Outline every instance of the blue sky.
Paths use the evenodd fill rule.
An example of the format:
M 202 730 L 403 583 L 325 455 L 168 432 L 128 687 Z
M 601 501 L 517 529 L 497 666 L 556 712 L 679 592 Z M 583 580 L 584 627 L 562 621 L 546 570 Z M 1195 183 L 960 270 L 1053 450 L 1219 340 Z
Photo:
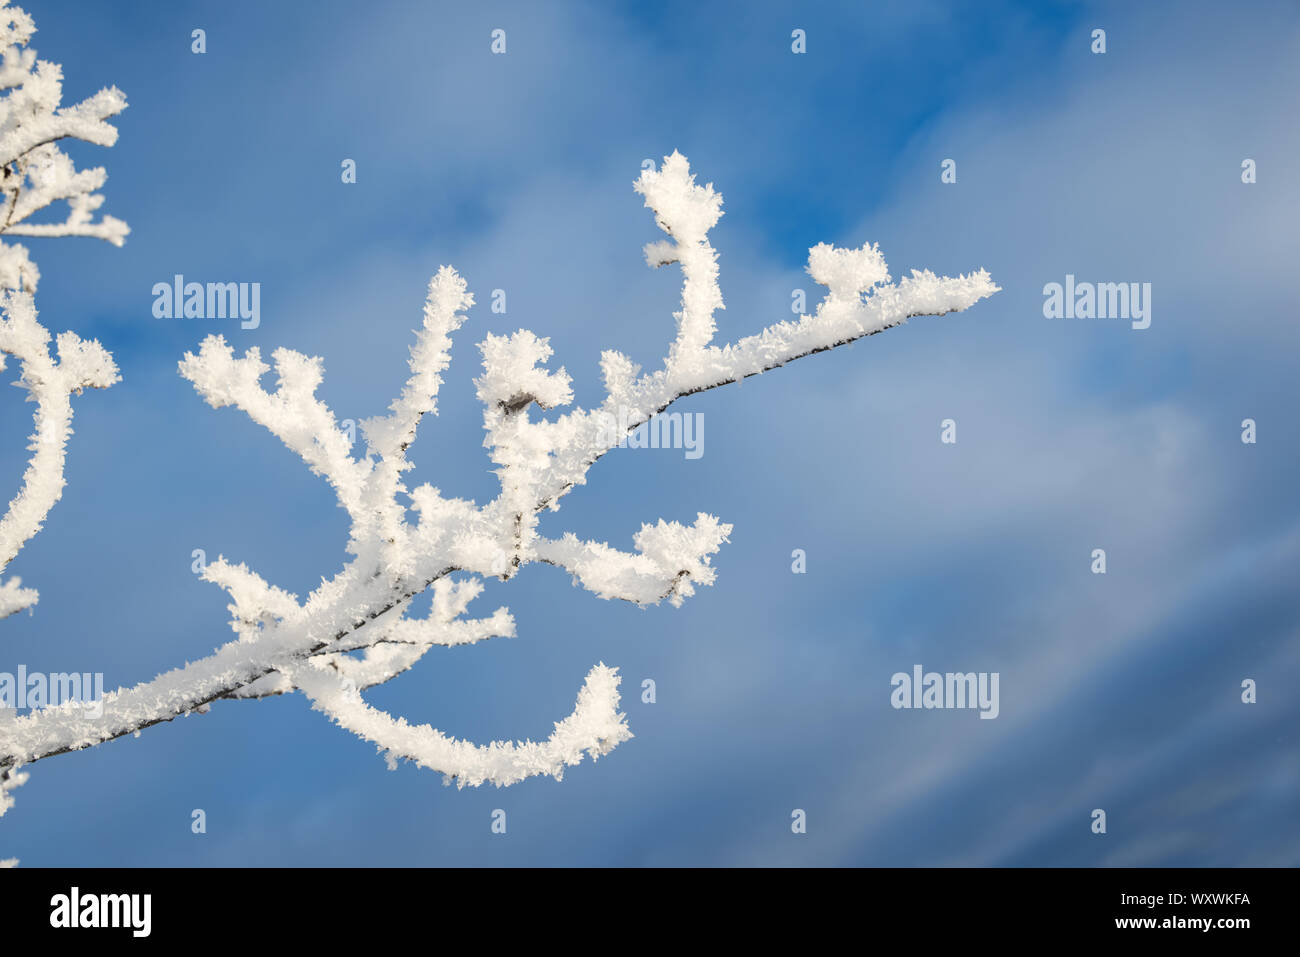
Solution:
M 341 567 L 347 525 L 323 482 L 236 410 L 211 411 L 176 373 L 176 360 L 214 330 L 241 348 L 286 346 L 325 358 L 323 395 L 341 419 L 378 414 L 400 387 L 429 276 L 454 263 L 477 296 L 432 422 L 413 451 L 417 479 L 481 501 L 493 492 L 472 385 L 480 337 L 524 327 L 549 337 L 582 405 L 597 399 L 601 349 L 656 364 L 671 337 L 679 274 L 645 269 L 640 247 L 659 235 L 631 184 L 643 161 L 679 149 L 723 194 L 720 339 L 732 340 L 786 317 L 811 245 L 879 243 L 894 273 L 988 269 L 1004 291 L 960 316 L 925 320 L 682 403 L 705 418 L 705 455 L 632 449 L 607 456 L 544 527 L 626 546 L 641 522 L 711 512 L 736 525 L 714 585 L 675 610 L 600 601 L 545 566 L 488 589 L 475 608 L 511 607 L 520 637 L 430 653 L 414 671 L 369 694 L 373 703 L 472 740 L 547 736 L 598 659 L 620 667 L 633 740 L 554 781 L 460 791 L 409 765 L 390 773 L 370 745 L 331 726 L 298 697 L 224 705 L 94 750 L 39 762 L 0 826 L 0 853 L 33 865 L 1284 865 L 1300 864 L 1300 616 L 1295 294 L 1300 16 L 1292 3 L 1074 4 L 443 4 L 53 3 L 28 0 L 40 56 L 64 64 L 66 103 L 114 83 L 129 96 L 115 148 L 69 147 L 78 163 L 108 167 L 107 208 L 133 228 L 124 249 L 82 240 L 30 240 L 43 323 L 101 339 L 123 370 L 120 385 L 79 399 L 64 498 L 10 569 L 42 592 L 35 614 L 5 620 L 0 669 L 102 671 L 114 687 L 201 656 L 229 637 L 225 594 L 191 574 L 192 550 L 226 555 L 299 595 Z M 262 283 L 262 325 L 153 319 L 151 287 L 174 276 Z M 890 708 L 890 675 L 920 663 L 928 670 L 999 672 L 1001 716 Z M 1043 318 L 1042 286 L 1065 278 L 1152 284 L 1152 325 Z M 14 396 L 2 406 L 4 475 L 20 476 L 31 411 Z M 957 419 L 958 444 L 940 445 L 939 422 Z M 487 309 L 492 288 L 508 291 L 507 315 Z M 489 53 L 490 30 L 507 30 L 507 54 Z M 1107 834 L 1089 832 L 1091 809 L 1107 810 Z M 1108 574 L 1089 573 L 1095 547 L 1107 549 Z M 1258 444 L 1240 443 L 1244 417 L 1258 421 Z M 1239 701 L 1245 677 L 1259 682 L 1258 704 Z M 942 159 L 957 160 L 957 184 L 939 182 Z M 791 809 L 807 811 L 808 833 L 791 834 Z M 489 832 L 494 808 L 507 810 L 507 835 Z M 190 53 L 192 29 L 207 30 L 207 54 Z M 1257 160 L 1258 183 L 1240 183 L 1244 157 Z M 357 161 L 358 183 L 340 183 L 342 159 Z M 790 573 L 792 549 L 807 551 L 807 574 Z M 653 706 L 635 693 L 646 676 L 658 684 Z M 1095 27 L 1108 31 L 1105 55 L 1088 50 Z M 206 810 L 207 834 L 190 833 L 192 809 Z M 790 52 L 792 29 L 807 31 L 807 54 Z

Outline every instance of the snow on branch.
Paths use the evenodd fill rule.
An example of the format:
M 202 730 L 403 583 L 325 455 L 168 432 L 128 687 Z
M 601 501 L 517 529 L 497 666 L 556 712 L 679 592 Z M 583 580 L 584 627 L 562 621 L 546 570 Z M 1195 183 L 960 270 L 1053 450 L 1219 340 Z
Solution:
M 20 611 L 29 609 L 37 603 L 39 596 L 35 590 L 21 587 L 21 580 L 16 577 L 0 583 L 0 619 Z
M 660 520 L 656 526 L 644 525 L 632 540 L 638 554 L 623 552 L 599 542 L 581 542 L 570 532 L 559 540 L 538 539 L 535 548 L 537 560 L 561 566 L 572 573 L 575 582 L 602 598 L 618 598 L 640 604 L 654 604 L 666 598 L 677 608 L 693 594 L 695 584 L 708 585 L 713 583 L 715 575 L 709 556 L 717 552 L 733 528 L 704 513 L 700 513 L 692 526 Z
M 121 246 L 129 230 L 125 222 L 111 216 L 94 219 L 104 199 L 97 191 L 103 187 L 107 175 L 103 167 L 78 172 L 71 160 L 56 144 L 60 139 L 71 138 L 107 147 L 116 143 L 117 129 L 106 121 L 126 108 L 126 98 L 116 87 L 104 89 L 80 103 L 62 107 L 62 67 L 39 59 L 27 44 L 36 29 L 29 14 L 0 0 L 0 234 L 34 237 L 88 236 Z M 24 246 L 0 242 L 0 287 L 34 291 L 40 275 Z M 31 216 L 62 200 L 69 209 L 62 222 L 32 222 Z
M 441 375 L 450 363 L 451 334 L 466 321 L 464 312 L 474 304 L 473 296 L 467 293 L 466 282 L 449 267 L 443 266 L 430 282 L 424 312 L 423 328 L 419 332 L 408 363 L 412 373 L 399 397 L 390 404 L 390 415 L 363 420 L 361 428 L 372 454 L 381 458 L 392 458 L 401 454 L 414 440 L 418 423 L 426 413 L 436 413 L 436 398 L 442 382 Z
M 278 378 L 275 392 L 263 390 L 259 380 L 272 368 L 264 363 L 256 346 L 237 359 L 222 336 L 208 336 L 202 343 L 198 356 L 187 352 L 179 365 L 181 375 L 193 383 L 197 391 L 214 409 L 234 405 L 273 434 L 303 459 L 313 473 L 324 476 L 334 489 L 340 503 L 357 522 L 363 520 L 363 485 L 371 464 L 353 459 L 347 438 L 327 406 L 314 395 L 323 377 L 323 361 L 281 347 L 272 353 Z
M 903 323 L 910 317 L 960 311 L 999 290 L 983 270 L 953 279 L 919 271 L 895 284 L 876 245 L 843 250 L 823 243 L 810 250 L 808 271 L 828 292 L 813 314 L 771 325 L 732 344 L 714 345 L 716 310 L 722 308 L 717 255 L 707 236 L 722 214 L 722 198 L 710 185 L 698 186 L 685 158 L 675 152 L 634 184 L 668 239 L 645 247 L 650 266 L 681 265 L 682 302 L 661 368 L 646 372 L 617 350 L 607 350 L 599 361 L 606 396 L 595 409 L 572 408 L 572 379 L 563 367 L 551 368 L 551 343 L 529 331 L 487 336 L 479 343 L 483 370 L 474 384 L 483 407 L 484 443 L 500 489 L 484 504 L 445 496 L 428 482 L 409 489 L 401 481 L 421 417 L 434 411 L 453 340 L 474 301 L 463 278 L 444 265 L 433 278 L 409 363 L 411 375 L 385 415 L 364 421 L 366 453 L 356 458 L 316 391 L 325 373 L 322 361 L 281 348 L 273 353 L 278 383 L 270 392 L 260 382 L 270 370 L 254 347 L 239 358 L 220 336 L 209 336 L 178 368 L 210 406 L 235 406 L 282 440 L 333 487 L 350 520 L 346 565 L 303 599 L 268 583 L 249 568 L 220 558 L 203 576 L 229 593 L 234 638 L 206 658 L 105 697 L 102 717 L 93 723 L 47 708 L 0 726 L 0 768 L 15 769 L 50 755 L 87 747 L 208 707 L 214 701 L 301 692 L 315 709 L 377 747 L 392 765 L 404 759 L 439 772 L 459 785 L 508 785 L 537 774 L 560 777 L 566 767 L 607 753 L 631 735 L 619 706 L 617 671 L 601 663 L 589 670 L 572 710 L 545 740 L 475 744 L 379 711 L 365 701 L 361 693 L 412 668 L 428 651 L 516 635 L 516 622 L 504 607 L 483 618 L 465 617 L 488 576 L 507 582 L 531 563 L 558 565 L 597 597 L 678 606 L 717 577 L 712 561 L 732 527 L 703 512 L 690 525 L 664 520 L 640 526 L 628 551 L 560 529 L 544 535 L 542 515 L 558 511 L 563 496 L 584 483 L 590 467 L 630 432 L 680 397 L 739 380 Z M 426 617 L 410 617 L 413 599 L 428 589 L 433 597 Z
M 4 369 L 6 355 L 20 360 L 20 379 L 15 383 L 27 391 L 29 400 L 36 403 L 35 428 L 28 447 L 32 454 L 19 491 L 0 520 L 0 573 L 7 567 L 25 543 L 39 531 L 45 519 L 62 494 L 67 441 L 72 433 L 72 395 L 86 388 L 105 388 L 119 380 L 118 371 L 109 353 L 95 340 L 85 341 L 68 331 L 57 337 L 57 361 L 49 352 L 50 333 L 39 323 L 32 296 L 24 291 L 0 292 L 0 370 Z M 36 591 L 19 587 L 17 578 L 0 585 L 0 618 L 36 604 Z
M 39 60 L 27 44 L 36 29 L 29 14 L 0 0 L 0 234 L 40 237 L 91 236 L 121 246 L 129 230 L 124 222 L 108 215 L 95 220 L 106 175 L 103 168 L 79 171 L 55 143 L 67 137 L 111 147 L 118 131 L 105 120 L 126 108 L 125 97 L 115 88 L 105 89 L 79 104 L 61 108 L 62 72 L 59 65 Z M 40 528 L 63 491 L 67 441 L 72 433 L 72 396 L 87 388 L 106 388 L 120 379 L 113 357 L 95 340 L 84 340 L 69 331 L 56 336 L 57 359 L 49 352 L 50 334 L 38 321 L 33 295 L 40 276 L 25 247 L 0 240 L 0 372 L 11 356 L 19 361 L 19 385 L 36 405 L 29 461 L 19 490 L 0 519 L 0 572 L 4 571 L 25 544 Z M 34 606 L 40 596 L 16 577 L 0 582 L 0 619 Z M 18 771 L 22 759 L 0 748 L 0 817 L 14 803 L 10 792 L 28 778 Z M 69 210 L 63 222 L 32 222 L 31 216 L 61 200 Z M 17 720 L 8 709 L 0 710 L 0 740 L 6 740 Z M 53 708 L 47 713 L 71 724 L 86 718 L 65 708 Z M 17 863 L 6 859 L 0 866 Z
M 366 704 L 354 688 L 315 669 L 307 672 L 300 668 L 296 680 L 313 705 L 340 726 L 377 745 L 393 769 L 401 758 L 442 773 L 447 781 L 455 780 L 459 787 L 492 783 L 498 786 L 508 786 L 535 775 L 548 775 L 560 780 L 566 766 L 579 764 L 584 754 L 595 760 L 632 736 L 625 722 L 625 715 L 617 710 L 619 702 L 617 670 L 600 663 L 589 672 L 578 695 L 573 713 L 555 724 L 553 733 L 543 742 L 496 742 L 483 746 L 452 738 L 427 725 L 414 726 Z

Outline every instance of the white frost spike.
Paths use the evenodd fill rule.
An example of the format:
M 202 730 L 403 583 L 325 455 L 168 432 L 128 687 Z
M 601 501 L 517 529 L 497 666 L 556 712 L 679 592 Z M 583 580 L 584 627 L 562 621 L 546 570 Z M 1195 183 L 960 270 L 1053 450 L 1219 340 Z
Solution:
M 816 282 L 827 286 L 831 292 L 818 309 L 819 315 L 825 315 L 828 310 L 855 309 L 861 306 L 863 295 L 879 284 L 890 282 L 889 270 L 877 245 L 866 245 L 859 249 L 838 249 L 826 243 L 822 243 L 810 249 L 807 271 Z
M 615 350 L 607 350 L 602 353 L 600 363 L 604 385 L 609 395 L 618 399 L 625 398 L 640 371 L 640 366 L 634 363 L 629 357 Z
M 21 587 L 21 580 L 16 577 L 0 583 L 0 618 L 5 618 L 19 611 L 26 610 L 35 605 L 39 599 L 38 593 L 33 589 Z
M 21 765 L 17 764 L 4 768 L 0 768 L 0 817 L 12 807 L 14 802 L 10 793 L 29 779 L 28 773 L 19 771 Z M 16 860 L 11 859 L 5 863 L 9 866 L 16 864 Z
M 442 382 L 441 374 L 450 363 L 451 334 L 465 322 L 463 311 L 473 306 L 474 297 L 466 292 L 466 282 L 450 266 L 442 266 L 430 283 L 424 313 L 423 329 L 417 333 L 417 341 L 408 363 L 412 373 L 400 397 L 391 403 L 389 416 L 362 420 L 361 427 L 372 454 L 387 458 L 402 450 L 413 441 L 420 418 L 427 413 L 436 413 L 436 397 Z
M 639 554 L 624 553 L 604 543 L 581 542 L 570 532 L 558 541 L 540 541 L 535 548 L 540 560 L 563 567 L 572 573 L 576 582 L 603 599 L 617 598 L 641 604 L 655 604 L 666 598 L 676 607 L 693 594 L 695 584 L 710 585 L 716 577 L 708 557 L 718 551 L 732 530 L 732 526 L 720 523 L 715 517 L 700 512 L 693 526 L 660 520 L 656 525 L 643 525 L 632 541 Z
M 35 534 L 62 493 L 67 438 L 73 433 L 71 395 L 89 387 L 104 388 L 119 380 L 118 371 L 107 351 L 96 341 L 84 341 L 69 331 L 58 336 L 58 362 L 49 354 L 49 333 L 39 322 L 31 294 L 11 290 L 0 295 L 0 354 L 12 355 L 20 361 L 21 377 L 16 384 L 27 390 L 30 399 L 37 405 L 29 448 L 33 453 L 23 477 L 23 485 L 0 522 L 0 572 L 11 562 L 25 543 Z M 35 592 L 21 590 L 31 597 L 30 604 L 35 602 Z
M 495 405 L 507 413 L 515 413 L 534 401 L 544 410 L 568 404 L 573 398 L 570 378 L 563 368 L 555 372 L 540 368 L 553 354 L 548 339 L 538 337 L 528 330 L 521 330 L 506 336 L 488 335 L 480 345 L 483 356 L 484 374 L 475 380 L 478 398 L 491 410 Z
M 528 777 L 545 774 L 560 779 L 566 766 L 579 764 L 585 753 L 595 760 L 632 736 L 619 709 L 617 670 L 601 663 L 590 671 L 578 695 L 574 711 L 566 719 L 555 723 L 555 730 L 545 742 L 495 742 L 481 746 L 447 736 L 428 725 L 413 725 L 366 705 L 355 688 L 315 669 L 294 672 L 293 679 L 309 698 L 314 709 L 322 711 L 336 723 L 377 745 L 392 768 L 398 759 L 405 759 L 455 779 L 459 788 L 491 783 L 499 787 L 511 785 Z
M 635 189 L 645 197 L 645 206 L 654 210 L 658 227 L 673 237 L 674 243 L 660 242 L 647 245 L 645 252 L 647 263 L 654 267 L 675 262 L 681 262 L 684 278 L 681 311 L 675 314 L 678 324 L 678 336 L 669 353 L 666 364 L 670 368 L 686 356 L 698 353 L 711 342 L 717 328 L 712 314 L 724 306 L 717 282 L 717 255 L 707 238 L 708 232 L 722 216 L 722 196 L 712 190 L 712 183 L 702 188 L 696 185 L 685 157 L 676 151 L 664 159 L 661 170 L 645 169 L 635 184 Z
M 231 624 L 234 631 L 249 638 L 253 637 L 260 626 L 297 618 L 301 611 L 297 597 L 267 583 L 243 564 L 232 565 L 220 557 L 205 567 L 201 577 L 222 587 L 231 595 L 234 603 L 228 606 L 234 617 Z
M 214 408 L 235 405 L 277 437 L 302 458 L 314 474 L 323 475 L 334 488 L 341 504 L 355 517 L 363 514 L 363 485 L 371 465 L 353 459 L 348 441 L 329 409 L 314 394 L 323 377 L 323 361 L 284 348 L 276 349 L 273 354 L 278 379 L 276 392 L 270 394 L 260 386 L 260 378 L 271 370 L 261 359 L 258 347 L 249 348 L 240 359 L 220 335 L 204 338 L 198 355 L 187 352 L 179 365 L 180 372 Z
M 544 742 L 473 744 L 375 709 L 362 693 L 414 667 L 429 650 L 516 635 L 516 622 L 504 607 L 482 618 L 468 617 L 468 606 L 483 588 L 474 575 L 509 580 L 534 563 L 566 568 L 575 582 L 597 596 L 653 605 L 667 599 L 674 607 L 716 579 L 712 561 L 732 527 L 703 512 L 690 525 L 664 520 L 640 526 L 630 552 L 542 525 L 620 437 L 685 395 L 724 385 L 902 323 L 913 316 L 962 310 L 998 290 L 983 270 L 953 279 L 919 271 L 893 285 L 883 257 L 874 244 L 847 251 L 822 244 L 810 250 L 809 272 L 830 291 L 813 314 L 772 325 L 729 345 L 713 346 L 715 310 L 722 307 L 709 231 L 722 215 L 722 196 L 695 181 L 686 159 L 675 152 L 635 184 L 669 238 L 646 248 L 650 265 L 681 263 L 683 284 L 677 331 L 661 369 L 645 373 L 623 353 L 606 349 L 600 363 L 606 395 L 596 408 L 545 413 L 573 403 L 572 381 L 563 368 L 550 371 L 551 343 L 527 330 L 482 340 L 483 374 L 475 381 L 500 492 L 485 504 L 447 497 L 427 482 L 408 491 L 401 481 L 420 418 L 433 410 L 456 332 L 473 301 L 461 276 L 445 265 L 434 275 L 410 360 L 410 375 L 387 415 L 364 421 L 368 453 L 357 459 L 316 391 L 324 374 L 322 361 L 280 348 L 273 353 L 279 384 L 271 393 L 259 383 L 270 369 L 254 348 L 238 359 L 222 338 L 210 335 L 178 368 L 212 406 L 235 406 L 266 427 L 333 486 L 350 519 L 347 565 L 301 600 L 224 558 L 210 564 L 204 577 L 229 591 L 235 637 L 206 658 L 105 696 L 102 716 L 93 722 L 68 710 L 48 709 L 20 717 L 0 715 L 0 770 L 119 737 L 224 700 L 300 692 L 333 721 L 372 742 L 392 764 L 406 759 L 455 779 L 459 785 L 509 784 L 540 773 L 559 777 L 565 767 L 606 753 L 630 735 L 618 706 L 618 674 L 602 663 L 591 670 L 570 714 Z M 97 385 L 112 373 L 93 349 L 59 343 L 68 376 Z M 428 588 L 433 592 L 429 615 L 410 615 L 414 599 Z M 21 337 L 21 312 L 9 335 Z

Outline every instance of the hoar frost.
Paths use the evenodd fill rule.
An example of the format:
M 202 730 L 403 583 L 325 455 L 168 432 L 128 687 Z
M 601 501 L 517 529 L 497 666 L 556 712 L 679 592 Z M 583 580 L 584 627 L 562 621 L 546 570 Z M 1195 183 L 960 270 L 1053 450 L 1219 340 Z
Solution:
M 303 599 L 268 582 L 245 564 L 218 557 L 201 574 L 228 594 L 233 638 L 210 656 L 103 696 L 103 716 L 91 722 L 71 709 L 47 708 L 21 717 L 0 713 L 0 812 L 33 761 L 118 738 L 182 715 L 206 711 L 211 702 L 299 692 L 329 720 L 371 742 L 390 765 L 406 759 L 464 785 L 508 785 L 538 774 L 559 778 L 567 766 L 602 756 L 630 737 L 615 668 L 596 663 L 578 689 L 574 709 L 545 740 L 474 744 L 378 710 L 365 701 L 364 692 L 407 671 L 431 649 L 516 635 L 516 621 L 505 607 L 477 617 L 468 614 L 487 577 L 510 580 L 529 564 L 544 563 L 566 569 L 575 583 L 600 598 L 678 606 L 716 578 L 712 558 L 727 540 L 732 526 L 704 512 L 688 524 L 658 518 L 629 531 L 631 551 L 541 526 L 602 455 L 678 398 L 733 382 L 903 323 L 910 317 L 960 311 L 999 290 L 984 270 L 950 279 L 923 270 L 894 283 L 876 245 L 843 250 L 823 243 L 810 250 L 808 272 L 829 290 L 813 314 L 778 323 L 735 343 L 714 345 L 716 311 L 722 308 L 717 255 L 707 236 L 722 214 L 722 195 L 696 183 L 686 158 L 675 152 L 634 182 L 667 239 L 645 246 L 649 266 L 680 265 L 684 282 L 674 335 L 661 368 L 646 372 L 617 350 L 601 354 L 605 397 L 595 409 L 572 408 L 572 378 L 553 364 L 550 341 L 526 330 L 483 338 L 476 389 L 499 492 L 483 503 L 445 496 L 429 483 L 412 484 L 407 453 L 426 414 L 434 413 L 454 340 L 474 302 L 463 277 L 446 265 L 432 277 L 405 384 L 385 414 L 361 421 L 365 450 L 358 455 L 317 391 L 324 377 L 323 360 L 280 347 L 266 360 L 255 346 L 238 355 L 220 335 L 209 336 L 179 362 L 179 371 L 212 408 L 234 407 L 277 437 L 330 485 L 349 518 L 346 565 Z M 0 524 L 0 545 L 7 560 L 38 528 L 60 493 L 72 393 L 118 380 L 112 357 L 98 344 L 63 333 L 53 358 L 30 296 L 35 271 L 19 247 L 0 247 L 0 282 L 7 282 L 0 350 L 22 361 L 23 383 L 38 401 L 32 459 L 23 489 Z M 26 73 L 32 99 L 53 111 L 19 121 L 14 103 L 0 109 L 0 147 L 29 156 L 55 131 L 107 145 L 113 141 L 104 118 L 125 106 L 121 94 L 109 89 L 74 108 L 57 110 L 58 67 L 38 66 L 22 47 L 30 33 L 30 20 L 0 0 L 6 77 Z M 63 232 L 29 225 L 23 235 L 94 235 L 120 243 L 126 227 L 115 220 L 90 221 L 103 170 L 85 176 L 38 152 L 23 181 L 45 198 L 77 188 Z M 0 586 L 0 614 L 30 606 L 36 596 L 14 579 Z M 428 613 L 410 613 L 414 597 L 432 592 Z

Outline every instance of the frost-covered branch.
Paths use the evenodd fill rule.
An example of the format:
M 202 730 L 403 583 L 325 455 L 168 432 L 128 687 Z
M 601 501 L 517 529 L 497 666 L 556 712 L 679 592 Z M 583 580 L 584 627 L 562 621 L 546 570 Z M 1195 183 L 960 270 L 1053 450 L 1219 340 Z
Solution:
M 331 644 L 332 651 L 313 656 L 310 661 L 317 666 L 331 669 L 361 690 L 386 682 L 409 669 L 432 647 L 471 644 L 491 637 L 514 637 L 515 621 L 506 608 L 498 608 L 490 617 L 475 619 L 461 618 L 470 602 L 481 593 L 483 586 L 477 578 L 458 581 L 443 577 L 434 582 L 432 605 L 427 618 L 411 619 L 402 614 L 353 633 L 353 637 Z M 274 673 L 234 692 L 231 697 L 260 697 L 291 692 L 296 688 L 283 674 Z M 361 658 L 349 655 L 355 651 L 363 651 Z
M 600 663 L 589 672 L 578 695 L 573 713 L 555 724 L 555 729 L 545 742 L 494 742 L 484 747 L 449 737 L 427 725 L 414 726 L 366 704 L 354 688 L 315 669 L 296 678 L 297 683 L 311 701 L 313 708 L 326 714 L 335 723 L 378 745 L 392 769 L 400 758 L 439 772 L 462 787 L 491 783 L 504 787 L 535 775 L 549 775 L 559 780 L 566 766 L 578 764 L 585 753 L 595 760 L 632 736 L 625 723 L 625 715 L 618 711 L 619 697 L 617 671 Z
M 716 310 L 723 307 L 716 254 L 707 236 L 722 214 L 722 196 L 696 184 L 685 158 L 674 153 L 635 182 L 667 239 L 645 247 L 650 266 L 682 265 L 682 304 L 661 368 L 645 373 L 624 354 L 607 350 L 600 360 L 606 395 L 597 408 L 559 411 L 573 402 L 572 380 L 564 368 L 550 369 L 550 342 L 526 330 L 486 337 L 479 345 L 484 371 L 474 383 L 483 408 L 486 447 L 500 487 L 485 504 L 447 497 L 427 482 L 408 489 L 403 480 L 419 423 L 435 406 L 454 338 L 473 302 L 462 277 L 445 266 L 430 281 L 423 322 L 410 357 L 411 375 L 386 415 L 364 421 L 365 454 L 355 455 L 317 391 L 323 376 L 322 362 L 285 348 L 274 351 L 275 389 L 261 385 L 270 368 L 255 347 L 238 356 L 220 336 L 211 336 L 180 362 L 180 372 L 212 407 L 234 406 L 278 437 L 331 485 L 349 520 L 346 565 L 304 599 L 271 585 L 246 566 L 221 559 L 208 565 L 203 577 L 229 593 L 234 638 L 209 657 L 105 697 L 102 718 L 92 723 L 52 708 L 10 721 L 0 732 L 0 767 L 16 767 L 121 736 L 223 700 L 299 692 L 331 720 L 374 744 L 391 762 L 407 759 L 465 785 L 507 785 L 534 775 L 560 776 L 567 766 L 604 754 L 631 735 L 619 707 L 617 672 L 600 662 L 580 686 L 574 710 L 546 740 L 473 744 L 372 708 L 361 693 L 410 669 L 430 650 L 516 634 L 515 620 L 504 607 L 485 618 L 465 618 L 486 577 L 509 580 L 531 563 L 557 565 L 596 597 L 676 606 L 716 579 L 712 561 L 732 527 L 703 512 L 688 526 L 672 520 L 642 525 L 627 550 L 564 532 L 543 534 L 543 514 L 558 511 L 563 495 L 585 482 L 590 467 L 630 431 L 681 397 L 739 380 L 903 323 L 910 317 L 959 311 L 998 291 L 985 271 L 950 279 L 919 271 L 895 284 L 876 245 L 842 250 L 823 243 L 810 250 L 808 272 L 829 291 L 813 314 L 775 324 L 729 345 L 714 345 Z M 409 617 L 412 599 L 428 588 L 434 593 L 427 617 Z
M 72 395 L 86 388 L 105 388 L 119 380 L 118 371 L 109 353 L 96 340 L 84 341 L 70 331 L 59 334 L 57 341 L 58 361 L 49 353 L 49 332 L 39 324 L 31 295 L 12 291 L 0 294 L 0 371 L 5 367 L 5 355 L 12 355 L 20 361 L 21 375 L 18 383 L 36 405 L 34 433 L 30 437 L 32 454 L 19 491 L 0 520 L 0 573 L 6 568 L 26 542 L 37 533 L 50 510 L 62 495 L 67 440 L 72 433 Z M 0 618 L 36 603 L 37 593 L 31 589 L 19 589 L 17 579 L 0 585 Z
M 126 223 L 112 216 L 94 217 L 104 201 L 99 192 L 107 177 L 103 167 L 79 171 L 56 143 L 68 137 L 103 146 L 113 146 L 118 132 L 107 120 L 126 108 L 125 96 L 114 87 L 102 90 L 78 104 L 62 107 L 62 71 L 60 65 L 40 60 L 27 44 L 36 29 L 29 14 L 0 0 L 0 235 L 36 237 L 84 236 L 103 239 L 120 247 L 129 231 Z M 24 246 L 0 241 L 0 287 L 34 291 L 40 275 Z M 58 202 L 67 202 L 68 212 L 61 222 L 33 222 L 30 217 Z
M 710 585 L 716 576 L 708 558 L 720 549 L 733 527 L 700 512 L 692 527 L 660 520 L 657 525 L 643 525 L 633 540 L 637 554 L 624 552 L 599 542 L 581 542 L 570 532 L 558 540 L 537 539 L 533 550 L 537 560 L 560 566 L 572 573 L 575 582 L 602 598 L 617 598 L 640 604 L 654 604 L 666 598 L 677 608 L 693 594 L 695 584 Z
M 110 216 L 96 223 L 91 215 L 104 201 L 97 193 L 107 177 L 102 168 L 79 172 L 54 143 L 67 136 L 110 147 L 118 134 L 106 120 L 126 107 L 124 96 L 117 89 L 104 90 L 80 104 L 61 108 L 62 75 L 60 66 L 39 59 L 26 45 L 36 28 L 27 13 L 0 0 L 0 223 L 0 234 L 39 236 L 90 235 L 121 245 L 128 227 Z M 31 457 L 21 489 L 0 521 L 0 572 L 37 531 L 62 492 L 66 440 L 71 433 L 71 395 L 89 387 L 105 388 L 119 378 L 111 356 L 96 341 L 83 341 L 69 331 L 57 339 L 58 362 L 48 353 L 49 333 L 38 323 L 32 295 L 40 275 L 24 247 L 0 241 L 0 371 L 8 354 L 21 363 L 20 385 L 37 405 Z M 31 606 L 38 600 L 35 590 L 19 588 L 17 579 L 0 584 L 0 618 Z M 28 218 L 56 201 L 67 201 L 70 210 L 64 224 L 32 224 Z
M 39 596 L 35 590 L 21 587 L 21 579 L 13 578 L 0 583 L 0 619 L 20 611 L 28 609 L 37 603 Z
M 75 106 L 61 107 L 62 75 L 60 66 L 40 60 L 26 44 L 36 29 L 27 13 L 0 0 L 0 234 L 40 237 L 91 236 L 121 246 L 128 231 L 125 223 L 108 215 L 95 222 L 94 215 L 104 201 L 98 192 L 107 177 L 102 167 L 79 172 L 55 143 L 71 137 L 107 147 L 116 142 L 117 130 L 105 121 L 126 107 L 125 97 L 115 88 L 104 90 Z M 49 351 L 50 334 L 38 321 L 33 296 L 40 276 L 25 247 L 0 240 L 0 372 L 10 356 L 19 361 L 19 385 L 36 405 L 29 461 L 19 490 L 0 519 L 0 574 L 38 531 L 63 491 L 67 440 L 72 433 L 72 396 L 87 388 L 106 388 L 120 379 L 112 357 L 96 340 L 83 340 L 70 331 L 57 335 L 56 358 Z M 35 606 L 40 595 L 16 578 L 0 581 L 0 619 Z M 0 817 L 13 805 L 11 791 L 27 779 L 21 760 L 5 750 L 0 762 Z M 32 223 L 31 216 L 62 200 L 69 208 L 64 222 Z M 7 740 L 17 721 L 12 712 L 0 708 L 0 740 Z M 84 715 L 66 708 L 47 709 L 50 716 L 85 721 Z M 0 867 L 16 864 L 12 859 L 0 861 Z

